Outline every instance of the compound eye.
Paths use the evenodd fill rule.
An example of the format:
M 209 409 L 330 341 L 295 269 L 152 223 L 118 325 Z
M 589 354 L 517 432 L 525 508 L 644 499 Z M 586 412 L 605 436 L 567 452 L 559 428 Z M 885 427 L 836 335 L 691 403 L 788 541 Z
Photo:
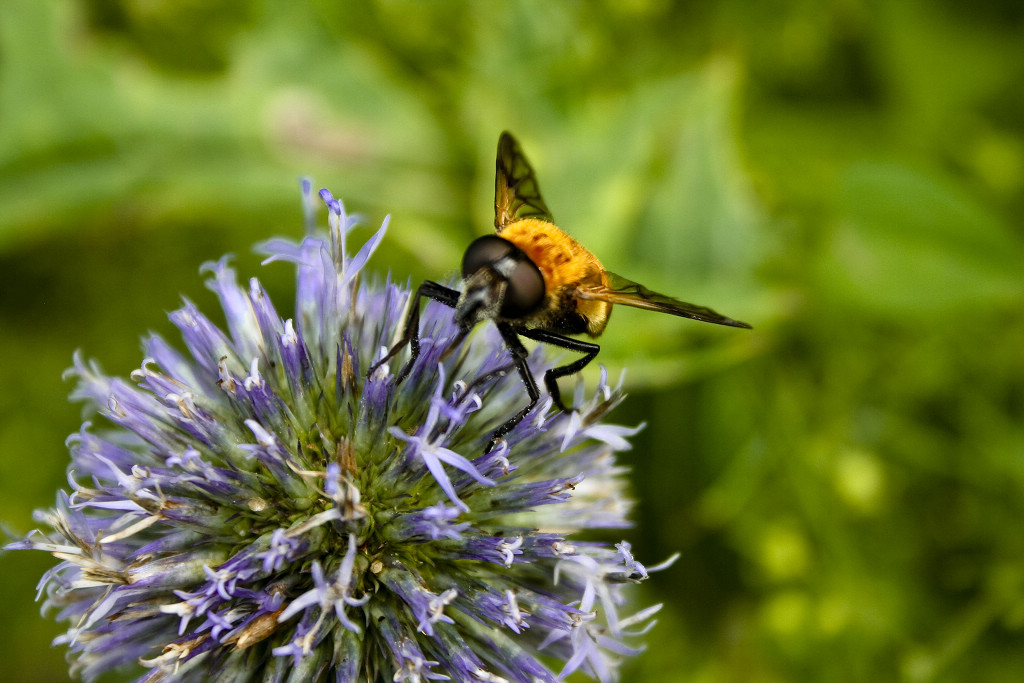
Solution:
M 463 277 L 467 277 L 484 267 L 493 265 L 502 258 L 514 252 L 517 248 L 509 241 L 494 235 L 488 235 L 477 238 L 467 248 L 463 257 L 462 268 Z
M 545 296 L 545 284 L 541 272 L 533 262 L 525 257 L 517 263 L 509 278 L 500 313 L 501 317 L 514 319 L 522 317 L 536 311 L 543 303 Z

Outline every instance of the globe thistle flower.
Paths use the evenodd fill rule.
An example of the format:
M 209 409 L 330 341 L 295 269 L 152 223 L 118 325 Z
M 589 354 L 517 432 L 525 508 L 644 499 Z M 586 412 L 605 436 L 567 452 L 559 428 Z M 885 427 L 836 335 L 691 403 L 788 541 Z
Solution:
M 623 472 L 614 457 L 636 430 L 601 421 L 622 396 L 604 374 L 590 398 L 578 386 L 574 411 L 567 415 L 540 404 L 494 450 L 482 455 L 495 427 L 521 406 L 526 397 L 497 334 L 483 328 L 451 354 L 441 355 L 458 332 L 449 309 L 431 301 L 422 314 L 422 352 L 404 383 L 386 363 L 365 377 L 366 369 L 383 356 L 402 322 L 409 289 L 364 273 L 365 266 L 384 235 L 387 222 L 354 254 L 345 247 L 355 222 L 325 190 L 320 193 L 329 210 L 329 234 L 266 242 L 267 261 L 290 261 L 298 269 L 295 316 L 283 320 L 256 278 L 240 287 L 227 259 L 203 266 L 224 310 L 227 330 L 220 329 L 188 301 L 169 316 L 184 338 L 184 353 L 155 335 L 144 340 L 145 358 L 128 380 L 110 376 L 77 355 L 70 373 L 79 382 L 72 396 L 89 404 L 98 416 L 70 438 L 69 493 L 59 492 L 55 507 L 36 514 L 42 530 L 7 548 L 44 550 L 61 560 L 39 582 L 45 601 L 69 627 L 55 642 L 67 647 L 71 673 L 90 680 L 114 668 L 145 667 L 138 680 L 555 681 L 578 669 L 602 681 L 614 680 L 619 660 L 640 651 L 635 638 L 652 625 L 657 606 L 623 615 L 626 588 L 648 576 L 625 542 L 613 547 L 576 538 L 582 530 L 627 527 Z M 550 365 L 539 347 L 529 362 L 540 374 Z M 314 205 L 306 183 L 307 216 Z

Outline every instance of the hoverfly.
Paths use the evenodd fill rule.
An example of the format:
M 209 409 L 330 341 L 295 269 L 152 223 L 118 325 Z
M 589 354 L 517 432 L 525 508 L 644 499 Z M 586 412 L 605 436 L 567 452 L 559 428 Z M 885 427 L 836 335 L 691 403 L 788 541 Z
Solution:
M 432 281 L 422 282 L 409 309 L 401 339 L 371 368 L 371 372 L 395 356 L 407 345 L 411 345 L 411 357 L 397 376 L 397 384 L 405 379 L 419 355 L 419 321 L 422 298 L 430 298 L 454 309 L 454 320 L 461 330 L 449 348 L 449 352 L 460 344 L 476 324 L 493 319 L 529 395 L 529 403 L 494 431 L 488 451 L 520 422 L 539 400 L 539 390 L 527 363 L 528 352 L 521 341 L 520 336 L 584 354 L 579 360 L 545 371 L 544 382 L 555 405 L 566 413 L 556 379 L 578 372 L 594 359 L 600 350 L 599 345 L 565 336 L 583 334 L 597 338 L 606 327 L 613 304 L 621 304 L 732 327 L 751 328 L 748 324 L 722 315 L 711 309 L 673 299 L 607 271 L 593 254 L 557 227 L 543 199 L 533 170 L 512 134 L 503 131 L 498 142 L 495 185 L 495 234 L 479 237 L 466 248 L 462 263 L 463 288 L 461 292 Z

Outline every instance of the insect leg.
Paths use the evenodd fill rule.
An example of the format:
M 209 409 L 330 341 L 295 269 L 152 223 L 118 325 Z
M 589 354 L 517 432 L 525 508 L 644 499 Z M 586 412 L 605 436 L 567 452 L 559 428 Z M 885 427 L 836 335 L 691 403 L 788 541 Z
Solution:
M 485 451 L 489 452 L 505 434 L 509 433 L 526 415 L 534 406 L 539 398 L 539 390 L 527 364 L 528 352 L 519 339 L 516 331 L 506 323 L 498 323 L 497 327 L 505 344 L 512 356 L 513 361 L 526 388 L 530 399 L 527 405 L 498 428 L 494 433 Z
M 549 369 L 545 374 L 544 378 L 545 384 L 556 405 L 564 412 L 569 412 L 561 400 L 560 392 L 557 382 L 557 378 L 578 372 L 593 360 L 600 350 L 600 346 L 594 343 L 582 341 L 540 329 L 527 329 L 519 331 L 522 335 L 533 340 L 554 345 L 569 350 L 584 353 L 584 357 L 566 365 Z
M 424 281 L 419 287 L 411 304 L 406 320 L 402 336 L 399 340 L 389 351 L 385 357 L 370 367 L 368 375 L 372 374 L 377 368 L 394 357 L 407 345 L 411 345 L 411 357 L 398 374 L 396 384 L 401 383 L 409 373 L 420 352 L 419 333 L 419 326 L 421 299 L 425 297 L 439 302 L 452 308 L 456 306 L 459 296 L 459 291 L 444 286 L 432 281 Z

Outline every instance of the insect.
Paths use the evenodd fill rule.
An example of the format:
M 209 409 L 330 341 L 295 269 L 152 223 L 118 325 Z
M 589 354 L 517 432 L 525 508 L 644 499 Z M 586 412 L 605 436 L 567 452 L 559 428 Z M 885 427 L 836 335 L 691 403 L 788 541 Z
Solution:
M 411 357 L 399 373 L 396 382 L 404 381 L 420 353 L 419 323 L 422 298 L 430 298 L 452 308 L 460 331 L 448 351 L 459 345 L 474 326 L 488 319 L 494 322 L 530 397 L 527 405 L 496 429 L 488 446 L 488 452 L 527 415 L 540 398 L 538 387 L 527 363 L 528 352 L 519 337 L 523 337 L 584 354 L 581 359 L 547 370 L 543 379 L 556 407 L 568 413 L 561 399 L 557 379 L 578 372 L 595 358 L 601 346 L 566 336 L 584 334 L 597 338 L 605 329 L 613 304 L 621 304 L 717 324 L 743 328 L 751 326 L 704 307 L 676 300 L 607 271 L 593 254 L 557 227 L 541 196 L 535 174 L 514 137 L 506 131 L 499 136 L 496 162 L 494 235 L 480 236 L 467 247 L 462 262 L 463 287 L 461 292 L 429 280 L 419 286 L 406 318 L 402 336 L 370 372 L 397 355 L 407 345 L 411 346 Z

